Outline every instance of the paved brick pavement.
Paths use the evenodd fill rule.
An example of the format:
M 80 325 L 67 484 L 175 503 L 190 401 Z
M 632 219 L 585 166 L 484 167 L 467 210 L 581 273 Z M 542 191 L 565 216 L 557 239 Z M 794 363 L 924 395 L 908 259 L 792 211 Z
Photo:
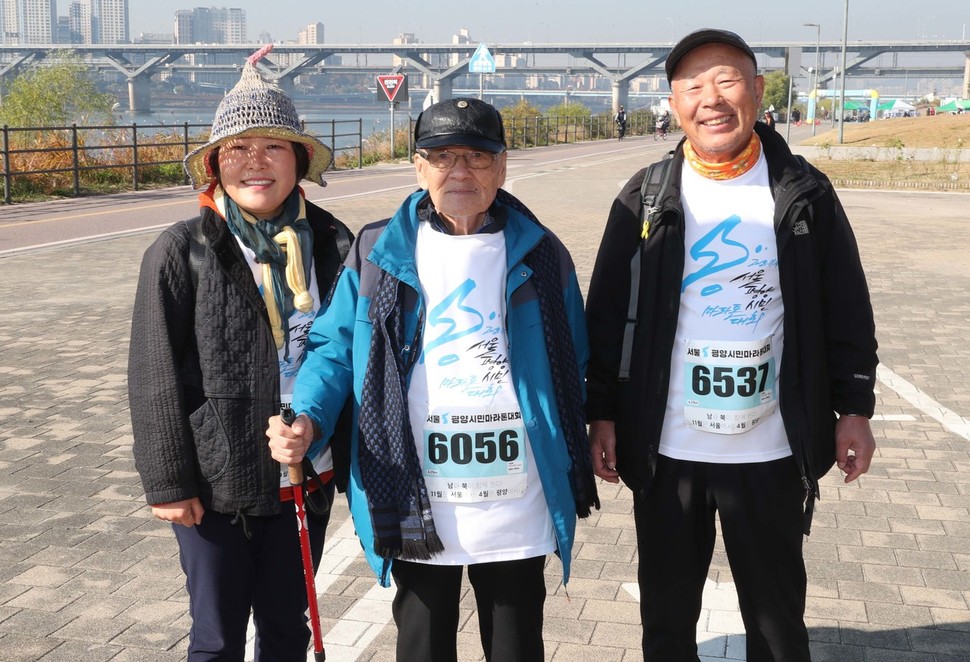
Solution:
M 4 661 L 172 661 L 185 658 L 188 603 L 171 530 L 149 517 L 131 457 L 125 374 L 130 309 L 139 259 L 150 234 L 0 257 L 0 279 L 7 293 L 0 315 L 0 657 Z M 843 192 L 842 196 L 862 245 L 876 309 L 882 361 L 875 432 L 879 446 L 872 472 L 848 487 L 835 474 L 826 477 L 812 535 L 805 546 L 809 578 L 808 618 L 815 662 L 953 662 L 970 660 L 970 375 L 967 323 L 970 318 L 970 230 L 966 195 Z M 633 661 L 641 659 L 635 578 L 636 550 L 628 489 L 602 485 L 603 509 L 579 525 L 574 574 L 567 588 L 559 585 L 559 561 L 549 562 L 546 619 L 547 660 Z M 377 588 L 360 555 L 343 505 L 338 502 L 320 575 L 321 609 L 330 660 L 393 660 L 394 628 L 388 622 L 390 591 Z M 524 179 L 511 172 L 510 187 L 559 233 L 574 254 L 582 281 L 587 281 L 607 209 L 621 182 L 647 159 L 632 140 L 627 155 L 548 166 Z M 705 661 L 744 659 L 743 634 L 726 558 L 717 549 L 697 635 Z M 342 218 L 365 222 L 387 214 L 401 196 L 398 192 L 326 205 Z M 464 596 L 459 659 L 480 660 L 473 599 Z

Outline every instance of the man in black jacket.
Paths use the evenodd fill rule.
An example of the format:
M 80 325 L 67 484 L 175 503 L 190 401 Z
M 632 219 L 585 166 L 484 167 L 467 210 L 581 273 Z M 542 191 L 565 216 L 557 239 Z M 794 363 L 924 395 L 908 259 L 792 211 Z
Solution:
M 875 446 L 868 419 L 873 415 L 876 348 L 871 303 L 855 240 L 837 197 L 825 176 L 794 158 L 781 136 L 756 123 L 765 85 L 750 47 L 735 33 L 707 29 L 688 35 L 673 48 L 666 62 L 671 107 L 686 135 L 670 163 L 669 184 L 655 203 L 659 210 L 649 224 L 641 222 L 641 170 L 614 201 L 594 270 L 586 307 L 592 355 L 587 375 L 587 408 L 595 474 L 612 483 L 622 478 L 635 494 L 634 513 L 637 528 L 644 658 L 669 662 L 697 661 L 695 630 L 715 540 L 715 517 L 718 513 L 746 630 L 748 662 L 810 660 L 804 613 L 807 580 L 802 555 L 803 534 L 808 531 L 819 480 L 836 462 L 849 483 L 868 470 Z M 629 378 L 618 376 L 631 290 L 630 260 L 639 250 L 642 262 Z

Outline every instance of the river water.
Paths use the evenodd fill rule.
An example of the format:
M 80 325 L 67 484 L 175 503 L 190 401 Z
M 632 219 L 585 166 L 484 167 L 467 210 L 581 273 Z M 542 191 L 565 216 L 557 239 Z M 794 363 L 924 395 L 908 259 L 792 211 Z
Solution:
M 360 120 L 363 137 L 389 129 L 391 122 L 391 113 L 389 108 L 375 103 L 373 109 L 362 105 L 346 106 L 327 106 L 309 103 L 301 103 L 298 99 L 297 106 L 300 117 L 310 123 L 309 130 L 317 134 L 329 133 L 330 129 L 319 124 L 315 126 L 311 123 L 335 121 L 339 122 Z M 199 105 L 191 108 L 157 108 L 148 113 L 115 112 L 115 121 L 119 124 L 158 125 L 188 124 L 211 125 L 218 103 L 200 100 Z M 396 109 L 394 113 L 394 125 L 399 128 L 407 126 L 409 110 L 405 107 Z M 352 143 L 356 145 L 356 125 L 347 124 L 337 124 L 336 133 L 355 133 Z M 420 112 L 420 105 L 416 105 L 409 113 L 415 119 Z

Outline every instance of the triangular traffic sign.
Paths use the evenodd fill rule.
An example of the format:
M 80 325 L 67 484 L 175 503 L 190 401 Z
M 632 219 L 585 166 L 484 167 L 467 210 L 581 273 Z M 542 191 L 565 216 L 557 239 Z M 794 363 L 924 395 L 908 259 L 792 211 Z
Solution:
M 393 102 L 401 89 L 404 87 L 404 75 L 396 74 L 380 75 L 376 76 L 378 86 L 383 92 L 389 102 Z

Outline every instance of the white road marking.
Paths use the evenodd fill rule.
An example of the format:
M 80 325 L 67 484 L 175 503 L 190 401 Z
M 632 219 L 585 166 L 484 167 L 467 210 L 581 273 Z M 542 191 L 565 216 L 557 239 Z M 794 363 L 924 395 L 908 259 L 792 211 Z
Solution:
M 915 421 L 917 417 L 907 414 L 880 414 L 876 413 L 872 418 L 873 421 L 885 421 L 890 422 Z
M 879 365 L 877 369 L 877 378 L 901 397 L 921 411 L 936 420 L 949 430 L 970 442 L 970 421 L 940 404 L 924 392 L 895 373 L 884 365 Z

